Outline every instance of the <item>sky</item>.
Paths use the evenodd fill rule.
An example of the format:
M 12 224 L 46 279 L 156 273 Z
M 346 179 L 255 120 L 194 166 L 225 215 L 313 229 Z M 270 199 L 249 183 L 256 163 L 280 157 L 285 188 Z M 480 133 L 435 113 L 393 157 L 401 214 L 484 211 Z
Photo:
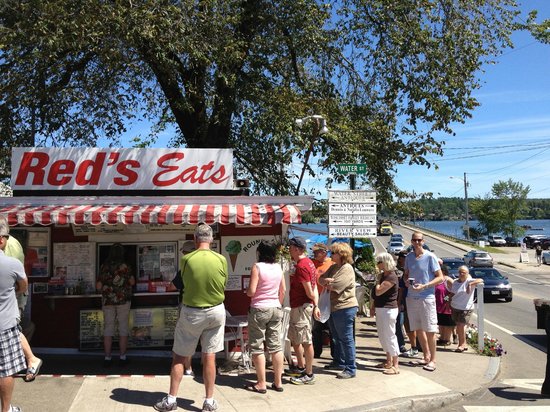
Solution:
M 542 44 L 526 33 L 516 33 L 513 37 L 514 48 L 506 50 L 497 60 L 497 64 L 486 67 L 481 77 L 483 85 L 474 95 L 481 105 L 475 109 L 472 117 L 463 124 L 454 125 L 455 136 L 441 136 L 446 141 L 443 157 L 435 156 L 431 159 L 438 165 L 438 169 L 404 165 L 398 167 L 395 180 L 398 188 L 419 193 L 432 192 L 435 197 L 464 197 L 464 172 L 468 183 L 468 197 L 483 197 L 491 192 L 491 188 L 494 183 L 511 179 L 530 188 L 529 198 L 550 198 L 550 45 Z M 550 1 L 546 0 L 525 1 L 522 10 L 539 9 L 539 22 L 544 18 L 550 18 Z
M 445 140 L 444 155 L 429 158 L 438 167 L 427 167 L 403 165 L 398 166 L 395 181 L 400 189 L 419 194 L 431 192 L 434 197 L 464 197 L 464 172 L 468 183 L 468 197 L 473 198 L 488 195 L 494 183 L 511 179 L 530 187 L 529 198 L 550 198 L 550 45 L 542 44 L 526 33 L 514 33 L 513 38 L 514 48 L 506 50 L 497 59 L 496 64 L 485 67 L 485 72 L 480 75 L 482 87 L 473 94 L 480 104 L 465 123 L 451 125 L 456 135 L 441 134 L 437 139 Z M 539 20 L 550 18 L 550 0 L 525 0 L 522 4 L 523 16 L 535 8 L 539 11 Z M 319 198 L 327 197 L 323 179 L 306 177 L 302 186 L 306 191 L 315 190 L 321 191 Z M 168 139 L 160 138 L 155 147 L 166 146 Z M 332 186 L 336 189 L 348 189 L 349 183 Z M 299 172 L 302 164 L 297 163 L 292 166 Z

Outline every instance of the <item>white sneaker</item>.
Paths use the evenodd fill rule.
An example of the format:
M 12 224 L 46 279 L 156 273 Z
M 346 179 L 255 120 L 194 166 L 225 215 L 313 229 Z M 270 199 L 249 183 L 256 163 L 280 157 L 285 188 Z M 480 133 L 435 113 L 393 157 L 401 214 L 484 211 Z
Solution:
M 212 404 L 210 404 L 205 401 L 204 402 L 202 408 L 202 412 L 208 412 L 215 411 L 218 409 L 218 405 L 216 401 L 214 399 Z
M 162 400 L 158 402 L 154 405 L 154 409 L 160 412 L 164 412 L 173 411 L 177 410 L 177 402 L 170 403 L 168 402 L 168 398 L 167 396 L 162 399 Z

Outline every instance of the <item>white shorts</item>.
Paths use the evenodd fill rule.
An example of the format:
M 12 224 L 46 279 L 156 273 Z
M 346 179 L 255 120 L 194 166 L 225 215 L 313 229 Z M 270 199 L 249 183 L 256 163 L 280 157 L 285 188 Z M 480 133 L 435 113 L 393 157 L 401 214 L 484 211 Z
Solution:
M 105 305 L 102 307 L 104 318 L 104 336 L 110 337 L 114 336 L 115 330 L 115 317 L 118 324 L 118 328 L 119 336 L 129 336 L 128 325 L 129 314 L 131 302 L 126 302 L 125 304 L 117 305 Z
M 418 331 L 418 330 L 435 333 L 438 332 L 438 325 L 435 298 L 425 298 L 419 299 L 407 297 L 406 300 L 407 314 L 409 322 L 410 331 Z
M 192 308 L 182 305 L 174 334 L 174 339 L 173 352 L 180 356 L 191 356 L 195 353 L 198 342 L 200 341 L 202 353 L 214 353 L 224 350 L 224 345 L 225 323 L 226 315 L 224 303 L 206 309 Z

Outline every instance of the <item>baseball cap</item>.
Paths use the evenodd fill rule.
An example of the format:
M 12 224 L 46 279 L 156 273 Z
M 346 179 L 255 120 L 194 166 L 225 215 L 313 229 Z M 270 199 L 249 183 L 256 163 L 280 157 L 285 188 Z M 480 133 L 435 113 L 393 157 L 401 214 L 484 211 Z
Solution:
M 302 249 L 307 249 L 307 244 L 304 238 L 300 237 L 294 237 L 289 240 L 289 245 L 295 246 Z
M 316 243 L 312 246 L 312 250 L 313 252 L 318 251 L 320 250 L 325 252 L 329 249 L 327 247 L 324 243 L 322 243 L 318 242 L 320 243 Z

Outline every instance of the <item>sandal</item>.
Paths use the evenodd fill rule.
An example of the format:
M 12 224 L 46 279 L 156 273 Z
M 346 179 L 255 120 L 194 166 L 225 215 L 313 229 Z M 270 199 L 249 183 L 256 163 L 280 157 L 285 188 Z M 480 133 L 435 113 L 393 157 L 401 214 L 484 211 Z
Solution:
M 462 347 L 458 347 L 458 348 L 454 350 L 454 352 L 461 353 L 468 350 L 466 349 L 468 348 Z
M 429 363 L 425 360 L 420 360 L 416 361 L 411 361 L 409 364 L 412 366 L 424 366 L 428 364 Z
M 400 373 L 400 372 L 396 367 L 392 366 L 388 369 L 383 371 L 383 374 L 388 375 L 396 375 Z
M 384 362 L 382 362 L 374 366 L 377 368 L 382 369 L 389 369 L 393 366 L 392 365 Z
M 244 388 L 247 390 L 257 393 L 262 394 L 266 394 L 268 390 L 264 389 L 260 389 L 255 386 L 257 385 L 253 385 L 245 384 Z
M 285 389 L 281 386 L 279 386 L 279 387 L 275 385 L 275 384 L 274 382 L 271 386 L 271 389 L 275 390 L 277 392 L 283 392 L 284 390 Z
M 28 368 L 27 369 L 25 377 L 22 379 L 26 382 L 31 382 L 35 380 L 38 374 L 43 363 L 44 362 L 40 359 L 39 359 L 37 364 L 33 366 L 32 365 Z
M 423 366 L 423 368 L 424 370 L 432 372 L 436 370 L 435 364 L 434 364 L 431 362 Z

